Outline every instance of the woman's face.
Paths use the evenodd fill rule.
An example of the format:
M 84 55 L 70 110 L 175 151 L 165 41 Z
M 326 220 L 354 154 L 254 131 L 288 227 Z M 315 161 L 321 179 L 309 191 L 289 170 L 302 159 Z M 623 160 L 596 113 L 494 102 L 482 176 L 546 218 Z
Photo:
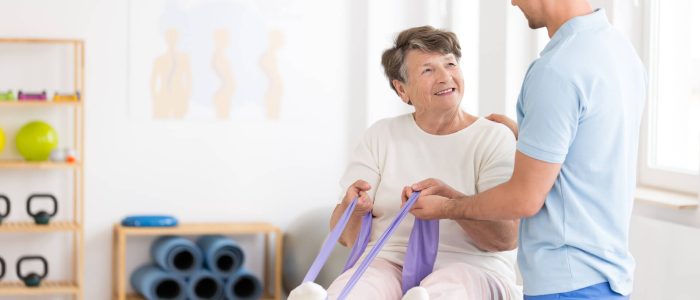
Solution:
M 405 63 L 407 76 L 406 83 L 402 83 L 398 80 L 394 80 L 393 84 L 404 102 L 410 101 L 414 106 L 417 112 L 429 111 L 431 112 L 452 111 L 459 106 L 463 95 L 463 80 L 462 73 L 457 60 L 453 54 L 444 54 L 437 52 L 426 52 L 415 50 L 409 50 L 405 59 Z

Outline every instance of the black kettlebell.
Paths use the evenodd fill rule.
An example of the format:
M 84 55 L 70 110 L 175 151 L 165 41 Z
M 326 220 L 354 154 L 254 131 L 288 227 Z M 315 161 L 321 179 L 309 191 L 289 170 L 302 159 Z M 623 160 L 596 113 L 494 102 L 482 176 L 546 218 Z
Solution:
M 27 203 L 27 212 L 30 216 L 34 218 L 35 223 L 39 225 L 47 225 L 52 217 L 55 216 L 58 210 L 58 203 L 56 199 L 53 195 L 47 194 L 33 194 L 28 198 Z M 53 203 L 54 208 L 52 214 L 45 211 L 41 211 L 34 213 L 31 210 L 31 201 L 38 198 L 49 198 Z
M 40 286 L 42 280 L 47 276 L 49 271 L 48 266 L 46 259 L 40 256 L 22 256 L 17 262 L 16 269 L 17 275 L 24 283 L 28 287 L 36 287 Z M 32 260 L 38 260 L 42 262 L 44 270 L 41 275 L 33 272 L 26 275 L 26 276 L 22 274 L 21 270 L 21 266 L 24 261 L 29 261 Z
M 2 224 L 3 219 L 7 216 L 9 215 L 11 209 L 11 205 L 8 197 L 0 194 L 0 200 L 3 200 L 5 203 L 6 208 L 5 213 L 1 214 L 0 215 L 0 224 Z
M 1 280 L 4 276 L 6 272 L 6 265 L 4 259 L 3 260 L 0 256 L 0 269 L 1 267 L 2 271 L 0 271 L 0 278 Z

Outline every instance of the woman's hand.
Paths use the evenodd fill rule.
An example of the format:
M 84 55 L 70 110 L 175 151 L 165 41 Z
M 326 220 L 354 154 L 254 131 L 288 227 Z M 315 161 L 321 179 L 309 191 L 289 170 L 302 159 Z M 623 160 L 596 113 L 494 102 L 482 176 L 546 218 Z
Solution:
M 349 187 L 343 200 L 343 206 L 348 207 L 351 203 L 354 197 L 359 197 L 357 203 L 353 212 L 354 215 L 358 215 L 362 216 L 371 211 L 373 207 L 373 202 L 367 192 L 371 189 L 371 185 L 363 180 L 358 180 Z
M 434 178 L 429 178 L 412 185 L 404 187 L 402 195 L 402 207 L 406 203 L 411 194 L 415 191 L 420 191 L 419 197 L 410 212 L 416 217 L 422 219 L 443 219 L 448 217 L 446 210 L 447 206 L 447 201 L 450 199 L 462 196 L 462 194 L 450 186 L 439 180 Z
M 488 116 L 487 115 L 486 119 L 498 123 L 500 123 L 508 127 L 513 133 L 517 141 L 518 137 L 518 128 L 517 123 L 513 120 L 504 115 L 496 114 L 492 114 Z

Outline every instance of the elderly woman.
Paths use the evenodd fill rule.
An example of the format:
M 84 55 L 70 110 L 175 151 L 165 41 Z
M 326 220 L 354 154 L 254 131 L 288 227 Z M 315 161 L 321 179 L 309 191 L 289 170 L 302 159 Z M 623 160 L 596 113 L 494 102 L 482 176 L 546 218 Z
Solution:
M 354 213 L 339 241 L 345 246 L 352 246 L 359 232 L 362 215 L 371 210 L 373 216 L 371 238 L 368 251 L 386 229 L 412 190 L 421 190 L 422 194 L 472 195 L 506 181 L 512 173 L 515 144 L 514 136 L 507 127 L 466 113 L 460 107 L 464 89 L 464 83 L 459 61 L 461 55 L 459 43 L 454 33 L 423 26 L 406 30 L 399 34 L 393 47 L 385 51 L 382 57 L 382 64 L 391 87 L 406 104 L 415 108 L 413 113 L 379 121 L 367 130 L 341 180 L 341 186 L 346 192 L 332 214 L 331 226 L 335 225 L 354 197 L 360 197 Z M 517 239 L 518 221 L 457 221 L 445 219 L 440 221 L 438 253 L 434 269 L 420 284 L 432 299 L 518 299 L 522 297 L 515 283 L 515 250 Z M 414 217 L 409 215 L 401 224 L 351 292 L 349 299 L 402 299 L 401 272 Z M 353 273 L 354 268 L 342 274 L 328 288 L 329 299 L 336 298 Z M 415 187 L 404 186 L 419 181 Z

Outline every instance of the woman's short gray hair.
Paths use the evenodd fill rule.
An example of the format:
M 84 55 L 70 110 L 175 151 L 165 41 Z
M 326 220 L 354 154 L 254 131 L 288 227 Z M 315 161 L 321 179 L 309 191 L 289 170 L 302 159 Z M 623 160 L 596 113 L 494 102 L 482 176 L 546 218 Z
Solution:
M 461 48 L 455 33 L 434 28 L 430 26 L 422 26 L 408 29 L 401 32 L 397 37 L 393 46 L 383 52 L 381 61 L 386 75 L 389 81 L 391 87 L 396 93 L 396 90 L 392 82 L 395 80 L 405 83 L 407 79 L 407 72 L 405 64 L 405 57 L 409 50 L 416 49 L 426 52 L 439 52 L 445 54 L 453 53 L 458 62 L 461 57 Z

